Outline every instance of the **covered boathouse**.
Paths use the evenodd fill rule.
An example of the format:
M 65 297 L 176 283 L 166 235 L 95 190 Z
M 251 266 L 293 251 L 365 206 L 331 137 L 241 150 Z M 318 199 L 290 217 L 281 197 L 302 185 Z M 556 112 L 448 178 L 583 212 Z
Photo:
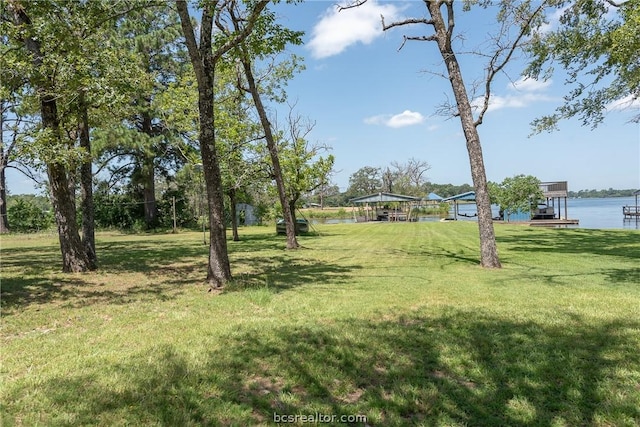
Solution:
M 567 181 L 556 181 L 552 182 L 543 182 L 539 184 L 542 191 L 544 199 L 533 212 L 519 213 L 512 213 L 510 218 L 505 215 L 506 222 L 518 222 L 534 226 L 538 225 L 549 226 L 577 225 L 580 220 L 568 218 L 568 186 Z M 453 203 L 453 218 L 448 219 L 457 220 L 459 216 L 477 216 L 459 213 L 459 203 L 475 203 L 475 192 L 471 191 L 443 199 L 444 202 Z
M 377 221 L 411 221 L 413 207 L 422 201 L 420 197 L 381 192 L 354 198 L 349 201 L 358 208 L 354 210 L 354 218 L 356 222 Z

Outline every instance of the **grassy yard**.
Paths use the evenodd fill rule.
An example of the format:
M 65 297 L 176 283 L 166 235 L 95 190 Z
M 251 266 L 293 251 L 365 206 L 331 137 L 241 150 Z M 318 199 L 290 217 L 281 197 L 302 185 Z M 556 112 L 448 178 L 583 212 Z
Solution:
M 55 236 L 2 236 L 1 425 L 226 426 L 273 425 L 274 416 L 320 414 L 334 419 L 325 425 L 365 425 L 352 416 L 365 415 L 369 426 L 439 425 L 502 426 L 640 426 L 640 232 L 623 230 L 545 229 L 499 225 L 496 230 L 503 269 L 491 271 L 478 268 L 477 226 L 470 222 L 345 224 L 317 226 L 320 235 L 300 237 L 304 250 L 284 251 L 284 237 L 275 235 L 273 228 L 241 228 L 242 242 L 228 242 L 235 280 L 222 294 L 207 293 L 203 281 L 208 254 L 200 233 L 145 235 L 98 234 L 100 271 L 76 276 L 59 274 L 60 255 Z

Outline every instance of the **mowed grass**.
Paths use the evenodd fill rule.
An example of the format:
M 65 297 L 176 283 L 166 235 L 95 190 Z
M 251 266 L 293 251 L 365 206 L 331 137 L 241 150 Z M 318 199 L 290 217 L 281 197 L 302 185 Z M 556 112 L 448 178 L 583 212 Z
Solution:
M 623 230 L 545 229 L 498 225 L 496 229 L 503 270 L 484 270 L 478 267 L 478 241 L 476 224 L 460 222 L 348 224 L 316 226 L 319 235 L 301 236 L 302 251 L 284 251 L 284 238 L 263 227 L 241 229 L 242 242 L 228 242 L 235 280 L 220 294 L 208 293 L 203 281 L 208 253 L 199 233 L 155 235 L 98 234 L 99 272 L 69 276 L 59 273 L 60 256 L 55 236 L 2 236 L 2 319 L 1 378 L 2 426 L 64 425 L 227 426 L 273 425 L 274 414 L 335 416 L 327 425 L 365 425 L 353 415 L 363 415 L 371 426 L 442 425 L 499 426 L 640 426 L 640 232 Z

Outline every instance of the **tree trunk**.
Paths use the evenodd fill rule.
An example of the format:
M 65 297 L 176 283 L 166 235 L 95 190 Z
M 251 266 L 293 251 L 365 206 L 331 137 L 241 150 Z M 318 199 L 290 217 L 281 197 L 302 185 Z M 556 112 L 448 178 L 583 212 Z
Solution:
M 292 221 L 292 222 L 294 225 L 294 230 L 296 233 L 297 235 L 297 228 L 296 230 L 297 225 L 297 221 L 296 214 L 295 210 L 296 200 L 289 200 L 289 209 L 291 213 Z
M 0 159 L 0 234 L 4 234 L 9 232 L 9 224 L 7 214 L 7 205 L 6 182 L 6 177 L 5 173 L 6 169 L 6 160 L 4 157 Z M 0 150 L 4 149 L 0 145 Z
M 6 182 L 6 169 L 8 165 L 10 150 L 10 147 L 5 154 L 4 135 L 4 114 L 0 112 L 0 234 L 4 234 L 9 232 L 9 224 L 7 214 L 7 205 Z M 3 102 L 3 111 L 4 109 L 4 100 Z
M 224 220 L 224 198 L 221 174 L 218 160 L 216 156 L 215 137 L 215 121 L 213 104 L 214 100 L 214 65 L 212 48 L 213 7 L 209 5 L 204 7 L 200 31 L 200 47 L 196 42 L 194 30 L 192 26 L 186 1 L 175 1 L 185 37 L 185 42 L 187 46 L 198 84 L 199 127 L 199 139 L 209 211 L 210 236 L 207 281 L 212 288 L 219 288 L 225 285 L 232 278 L 226 243 L 226 230 Z
M 157 207 L 157 202 L 155 196 L 155 157 L 152 153 L 153 149 L 149 147 L 148 151 L 143 151 L 142 156 L 141 177 L 141 181 L 143 188 L 143 193 L 145 220 L 146 227 L 149 229 L 155 228 L 158 222 Z M 147 113 L 142 115 L 142 132 L 147 135 L 150 139 L 155 137 L 151 120 Z
M 63 263 L 63 272 L 81 272 L 88 270 L 88 260 L 82 246 L 76 222 L 76 214 L 75 205 L 69 190 L 70 182 L 67 168 L 60 163 L 50 162 L 47 166 L 48 175 L 51 193 L 51 199 L 57 224 Z M 60 139 L 60 134 L 57 107 L 55 96 L 48 94 L 47 85 L 49 81 L 36 88 L 40 99 L 41 117 L 43 128 L 50 130 L 53 138 Z M 23 41 L 27 50 L 32 54 L 34 68 L 39 70 L 43 62 L 43 56 L 41 50 L 40 42 L 30 37 L 25 37 Z M 16 24 L 28 28 L 32 25 L 29 17 L 20 6 L 10 2 L 9 9 L 13 15 L 13 19 Z
M 227 193 L 229 197 L 232 226 L 233 241 L 240 241 L 238 230 L 238 222 L 236 204 L 236 189 L 229 189 Z
M 268 2 L 262 0 L 257 2 L 248 21 L 247 28 L 235 37 L 233 42 L 217 49 L 215 58 L 212 39 L 215 3 L 205 3 L 199 29 L 200 37 L 200 45 L 196 41 L 195 31 L 192 25 L 187 3 L 183 0 L 176 0 L 176 8 L 179 16 L 190 58 L 197 79 L 199 98 L 200 144 L 209 210 L 210 237 L 209 263 L 207 280 L 213 287 L 220 287 L 232 279 L 226 241 L 226 231 L 224 221 L 224 210 L 222 181 L 219 163 L 216 157 L 214 111 L 213 107 L 214 97 L 214 75 L 216 58 L 219 58 L 236 44 L 243 40 L 249 33 L 261 11 L 265 8 Z
M 63 264 L 63 272 L 82 272 L 88 270 L 89 266 L 87 255 L 83 248 L 76 222 L 76 213 L 75 202 L 69 189 L 70 185 L 69 172 L 64 165 L 52 162 L 47 165 L 48 178 L 51 194 L 51 199 L 58 231 Z M 43 127 L 51 130 L 59 139 L 59 133 L 56 102 L 54 98 L 48 95 L 41 95 L 41 114 Z
M 143 163 L 141 171 L 141 179 L 143 187 L 144 212 L 145 216 L 145 223 L 147 228 L 151 229 L 156 227 L 158 222 L 157 207 L 157 203 L 155 195 L 155 169 L 153 156 L 145 154 L 143 157 Z
M 91 145 L 89 130 L 87 106 L 85 100 L 85 93 L 81 90 L 79 98 L 79 145 L 86 150 L 87 154 L 81 165 L 80 174 L 82 217 L 82 242 L 88 261 L 88 267 L 91 271 L 97 269 L 97 255 L 95 245 L 95 223 L 94 218 L 93 183 Z
M 216 154 L 215 145 L 213 108 L 213 79 L 210 80 L 211 85 L 199 96 L 200 122 L 200 147 L 202 155 L 203 167 L 209 211 L 210 243 L 207 281 L 215 288 L 221 287 L 232 279 L 228 255 L 226 237 L 226 229 L 224 219 L 224 210 L 222 182 L 219 164 Z
M 89 262 L 81 241 L 76 222 L 76 213 L 75 206 L 68 190 L 68 179 L 67 172 L 63 166 L 58 164 L 50 164 L 47 169 L 49 182 L 51 191 L 51 200 L 55 215 L 58 231 L 63 264 L 62 272 L 82 272 L 89 269 Z
M 267 115 L 266 110 L 262 102 L 253 74 L 251 63 L 247 53 L 243 50 L 241 53 L 243 66 L 251 94 L 259 116 L 261 124 L 265 133 L 265 137 L 272 164 L 277 189 L 281 206 L 283 210 L 287 240 L 287 249 L 295 249 L 300 248 L 296 238 L 294 216 L 287 198 L 282 169 L 280 165 L 277 147 Z
M 486 268 L 501 268 L 498 254 L 491 211 L 491 207 L 480 139 L 474 120 L 473 113 L 458 62 L 451 46 L 451 32 L 453 28 L 453 10 L 449 9 L 449 32 L 442 16 L 439 2 L 427 2 L 427 6 L 433 20 L 438 46 L 447 68 L 449 78 L 457 104 L 459 115 L 466 141 L 470 164 L 473 183 L 475 188 L 480 242 L 480 264 Z M 452 4 L 446 7 L 453 8 Z

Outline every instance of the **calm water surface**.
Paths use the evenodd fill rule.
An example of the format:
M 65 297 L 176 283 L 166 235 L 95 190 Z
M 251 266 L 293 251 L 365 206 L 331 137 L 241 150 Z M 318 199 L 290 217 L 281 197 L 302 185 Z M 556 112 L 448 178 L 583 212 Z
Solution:
M 622 198 L 595 198 L 573 199 L 568 199 L 568 217 L 580 220 L 579 228 L 585 228 L 610 229 L 640 229 L 640 218 L 623 220 L 622 206 L 629 205 L 635 205 L 635 197 L 626 197 Z

